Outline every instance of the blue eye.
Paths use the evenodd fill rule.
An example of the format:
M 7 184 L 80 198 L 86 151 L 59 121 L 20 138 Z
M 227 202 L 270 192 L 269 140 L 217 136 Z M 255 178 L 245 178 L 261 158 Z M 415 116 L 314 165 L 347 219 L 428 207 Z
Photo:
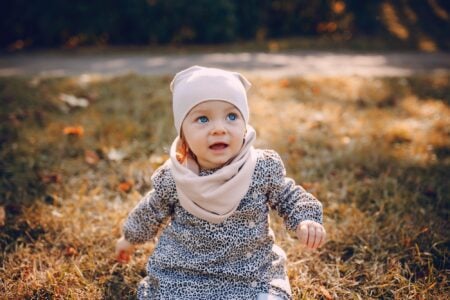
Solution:
M 205 116 L 201 116 L 197 118 L 197 122 L 202 123 L 206 123 L 208 122 L 208 118 Z
M 235 121 L 238 117 L 236 113 L 231 113 L 227 115 L 227 119 L 231 121 Z

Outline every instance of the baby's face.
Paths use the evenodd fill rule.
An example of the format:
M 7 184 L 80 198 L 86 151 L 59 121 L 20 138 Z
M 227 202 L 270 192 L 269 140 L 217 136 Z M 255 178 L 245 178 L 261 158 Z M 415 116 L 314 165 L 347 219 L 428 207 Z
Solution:
M 202 169 L 211 169 L 220 167 L 238 154 L 242 146 L 246 128 L 245 122 L 241 115 L 240 111 L 233 105 L 224 101 L 214 100 L 201 102 L 191 110 L 183 121 L 182 130 L 184 137 L 191 151 L 196 155 L 198 163 Z

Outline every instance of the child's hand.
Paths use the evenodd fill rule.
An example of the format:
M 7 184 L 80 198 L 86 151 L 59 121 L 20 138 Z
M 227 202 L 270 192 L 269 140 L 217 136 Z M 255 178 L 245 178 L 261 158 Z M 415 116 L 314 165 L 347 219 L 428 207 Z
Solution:
M 116 260 L 121 263 L 128 263 L 134 251 L 134 246 L 130 243 L 123 237 L 121 237 L 116 243 L 116 247 L 115 254 Z
M 296 231 L 297 236 L 301 243 L 310 249 L 316 249 L 324 244 L 326 236 L 326 232 L 323 226 L 315 221 L 307 220 L 302 222 L 297 226 Z

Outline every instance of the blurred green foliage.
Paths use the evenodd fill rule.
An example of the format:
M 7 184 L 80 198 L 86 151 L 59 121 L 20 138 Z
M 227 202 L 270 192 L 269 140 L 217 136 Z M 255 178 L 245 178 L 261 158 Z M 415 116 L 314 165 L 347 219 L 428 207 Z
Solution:
M 138 45 L 194 43 L 198 44 L 232 42 L 244 40 L 263 40 L 273 38 L 331 36 L 337 40 L 348 40 L 361 36 L 375 36 L 385 38 L 391 38 L 416 45 L 430 40 L 439 48 L 450 49 L 450 2 L 442 0 L 425 1 L 421 0 L 404 1 L 350 0 L 217 0 L 113 0 L 109 1 L 101 0 L 94 1 L 82 0 L 75 1 L 47 0 L 35 1 L 17 0 L 3 2 L 0 11 L 0 47 L 14 50 L 31 47 L 45 47 L 64 46 L 70 48 L 85 45 Z

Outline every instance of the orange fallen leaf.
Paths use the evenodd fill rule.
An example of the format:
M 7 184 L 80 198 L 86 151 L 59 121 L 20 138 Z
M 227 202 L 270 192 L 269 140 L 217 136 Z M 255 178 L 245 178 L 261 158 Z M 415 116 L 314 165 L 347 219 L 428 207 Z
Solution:
M 289 80 L 285 79 L 283 79 L 279 81 L 279 86 L 282 88 L 286 88 L 290 86 L 290 84 Z
M 64 256 L 69 257 L 71 257 L 77 255 L 78 252 L 77 251 L 74 247 L 70 246 L 66 247 L 66 248 L 64 252 Z
M 67 126 L 69 127 L 65 127 L 63 131 L 65 135 L 76 136 L 82 136 L 84 133 L 84 128 L 81 126 Z
M 319 95 L 321 92 L 320 88 L 317 86 L 313 86 L 311 89 L 312 93 L 315 95 Z
M 114 148 L 107 152 L 107 156 L 109 160 L 116 161 L 120 161 L 124 159 L 127 155 L 124 151 L 115 149 Z
M 117 259 L 118 262 L 123 263 L 128 263 L 130 261 L 130 257 L 131 258 L 129 253 L 125 251 L 121 251 L 118 256 Z
M 133 183 L 129 181 L 122 181 L 119 185 L 119 187 L 118 187 L 120 191 L 127 193 L 132 189 L 133 185 Z
M 85 150 L 85 161 L 90 165 L 94 165 L 98 163 L 100 159 L 98 155 L 95 151 L 87 150 Z
M 295 142 L 296 142 L 297 138 L 295 135 L 289 135 L 288 138 L 288 142 L 291 144 Z
M 322 294 L 323 295 L 325 299 L 330 300 L 334 299 L 333 298 L 330 293 L 324 286 L 320 286 L 319 289 Z

